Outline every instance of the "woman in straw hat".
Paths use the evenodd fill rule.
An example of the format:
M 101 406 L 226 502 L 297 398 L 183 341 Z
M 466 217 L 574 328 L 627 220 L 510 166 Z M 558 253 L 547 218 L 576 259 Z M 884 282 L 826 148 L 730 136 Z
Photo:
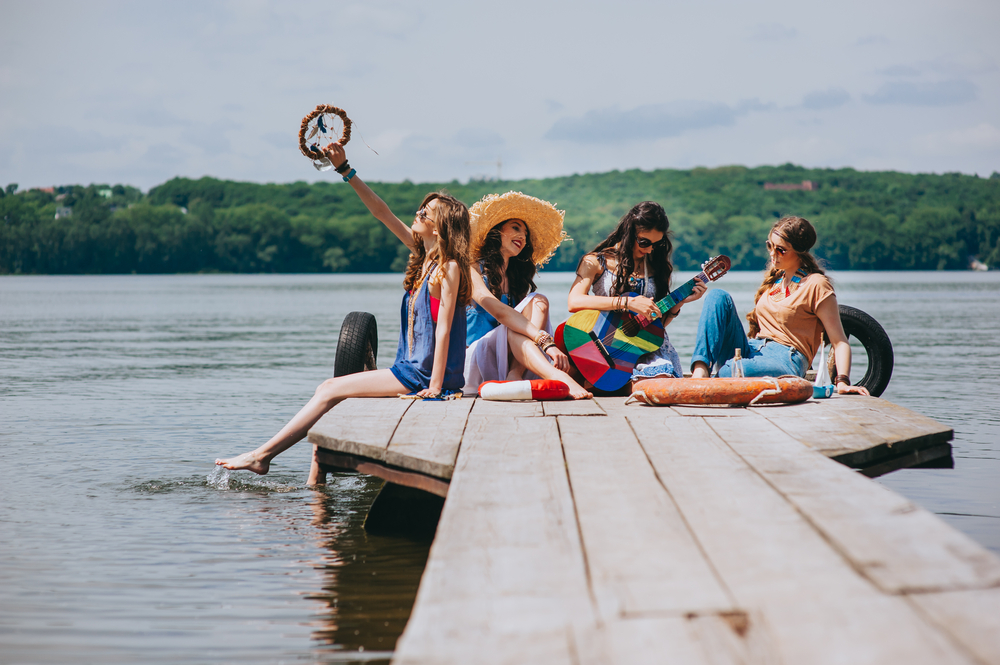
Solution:
M 488 195 L 471 207 L 471 230 L 470 245 L 472 293 L 473 302 L 466 310 L 467 320 L 466 391 L 475 391 L 483 381 L 531 378 L 555 379 L 567 384 L 574 400 L 593 396 L 568 375 L 569 359 L 554 344 L 549 316 L 549 302 L 545 296 L 535 291 L 534 277 L 538 266 L 548 261 L 566 236 L 563 230 L 563 213 L 550 203 L 514 191 L 503 194 Z
M 869 394 L 867 388 L 850 384 L 851 349 L 841 321 L 837 299 L 830 281 L 810 251 L 818 238 L 810 221 L 800 217 L 783 217 L 774 224 L 766 242 L 769 260 L 764 279 L 755 296 L 755 307 L 748 315 L 749 337 L 744 331 L 731 295 L 717 288 L 707 297 L 701 314 L 692 361 L 692 377 L 708 377 L 713 366 L 718 368 L 718 376 L 732 376 L 735 350 L 741 349 L 744 376 L 805 375 L 821 345 L 824 330 L 831 343 L 839 374 L 832 380 L 839 394 Z
M 215 463 L 229 469 L 246 469 L 265 475 L 273 458 L 302 439 L 321 416 L 345 398 L 414 395 L 423 398 L 438 398 L 445 391 L 460 391 L 464 384 L 465 338 L 465 308 L 471 293 L 468 262 L 469 214 L 466 205 L 448 195 L 434 192 L 425 195 L 410 227 L 401 221 L 349 166 L 343 147 L 334 142 L 327 148 L 326 155 L 372 213 L 411 250 L 403 284 L 405 292 L 402 302 L 399 346 L 395 362 L 391 368 L 346 375 L 325 380 L 304 407 L 270 440 L 253 451 L 227 459 L 217 459 Z M 324 479 L 314 458 L 308 482 L 314 484 Z
M 660 312 L 654 302 L 669 293 L 673 268 L 670 259 L 672 245 L 669 235 L 669 221 L 663 208 L 658 203 L 647 201 L 636 205 L 624 215 L 609 236 L 581 259 L 568 299 L 568 308 L 571 313 L 583 310 L 615 311 L 627 307 L 629 311 L 648 318 L 661 317 L 665 328 L 680 312 L 682 305 L 702 297 L 707 287 L 699 281 L 692 294 L 666 312 Z M 633 381 L 655 377 L 683 377 L 679 356 L 665 331 L 662 345 L 658 350 L 640 357 L 633 372 Z M 638 293 L 640 297 L 624 298 L 629 292 Z

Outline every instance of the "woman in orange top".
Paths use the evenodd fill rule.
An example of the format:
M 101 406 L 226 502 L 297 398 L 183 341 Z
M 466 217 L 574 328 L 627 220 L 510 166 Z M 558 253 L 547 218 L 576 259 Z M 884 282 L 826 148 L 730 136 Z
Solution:
M 832 344 L 838 370 L 844 372 L 833 379 L 839 393 L 869 394 L 866 388 L 850 384 L 851 349 L 842 325 L 836 296 L 830 281 L 809 251 L 816 241 L 816 232 L 811 223 L 800 217 L 785 217 L 774 223 L 766 243 L 770 258 L 766 276 L 756 294 L 754 310 L 749 314 L 749 338 L 744 331 L 731 296 L 723 290 L 712 290 L 705 296 L 692 361 L 692 378 L 709 377 L 711 368 L 718 367 L 718 377 L 732 376 L 733 360 L 736 348 L 741 350 L 743 371 L 745 376 L 805 375 L 821 345 L 824 330 Z

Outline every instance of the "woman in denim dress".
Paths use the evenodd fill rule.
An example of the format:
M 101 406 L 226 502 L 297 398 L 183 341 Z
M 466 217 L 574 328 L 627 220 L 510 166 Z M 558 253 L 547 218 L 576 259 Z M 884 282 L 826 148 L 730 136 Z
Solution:
M 400 239 L 411 251 L 403 285 L 406 290 L 401 307 L 401 333 L 396 360 L 391 368 L 346 375 L 325 380 L 304 407 L 270 440 L 255 450 L 227 459 L 217 459 L 215 463 L 229 469 L 246 469 L 265 475 L 273 458 L 302 439 L 319 418 L 341 401 L 349 397 L 385 397 L 414 394 L 420 397 L 437 397 L 444 391 L 460 391 L 464 385 L 465 337 L 465 307 L 471 295 L 468 257 L 469 215 L 467 206 L 447 194 L 431 193 L 425 197 L 410 227 L 403 223 L 349 166 L 343 147 L 334 142 L 327 150 L 327 156 L 346 182 L 350 184 L 372 214 Z M 313 484 L 322 480 L 318 464 L 313 460 L 308 483 Z

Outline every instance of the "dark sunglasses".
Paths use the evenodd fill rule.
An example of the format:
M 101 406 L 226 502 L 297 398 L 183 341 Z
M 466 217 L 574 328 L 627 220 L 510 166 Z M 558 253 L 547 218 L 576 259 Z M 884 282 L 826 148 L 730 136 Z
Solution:
M 421 220 L 421 221 L 430 223 L 434 224 L 435 220 L 432 219 L 428 216 L 426 208 L 422 208 L 415 212 L 415 216 Z
M 782 256 L 786 254 L 789 250 L 787 248 L 775 245 L 768 239 L 766 242 L 766 247 L 769 252 L 775 251 Z
M 658 248 L 664 246 L 664 238 L 654 243 L 647 238 L 639 237 L 636 240 L 637 245 L 641 248 L 645 249 L 651 247 Z

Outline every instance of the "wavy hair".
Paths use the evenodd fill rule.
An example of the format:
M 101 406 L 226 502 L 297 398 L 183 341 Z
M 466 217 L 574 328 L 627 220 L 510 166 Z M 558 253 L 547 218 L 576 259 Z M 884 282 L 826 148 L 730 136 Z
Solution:
M 789 243 L 798 256 L 804 270 L 808 273 L 826 274 L 818 261 L 809 251 L 816 242 L 817 236 L 815 229 L 809 221 L 801 217 L 788 216 L 780 219 L 773 225 L 768 234 L 768 239 L 774 233 Z M 754 304 L 776 283 L 784 277 L 784 272 L 772 266 L 769 257 L 765 272 L 765 276 L 755 295 Z M 754 339 L 760 330 L 758 320 L 754 308 L 747 315 L 749 326 L 749 337 Z
M 615 258 L 617 264 L 612 291 L 616 294 L 629 293 L 628 279 L 635 271 L 634 251 L 633 247 L 638 237 L 638 231 L 659 231 L 663 233 L 662 243 L 654 247 L 647 259 L 652 266 L 656 300 L 669 293 L 673 267 L 669 259 L 673 250 L 668 218 L 661 204 L 650 201 L 644 201 L 632 207 L 620 220 L 609 236 L 592 250 L 589 254 L 602 254 Z
M 459 269 L 460 280 L 457 301 L 457 305 L 464 306 L 470 301 L 472 289 L 469 274 L 469 254 L 470 220 L 469 211 L 465 204 L 448 194 L 441 192 L 432 192 L 425 196 L 420 206 L 421 209 L 434 200 L 438 200 L 436 228 L 438 233 L 438 241 L 430 256 L 440 266 L 450 261 L 455 261 Z M 424 261 L 428 258 L 422 239 L 414 232 L 413 244 L 404 277 L 403 287 L 412 293 L 420 284 Z M 430 279 L 431 284 L 439 284 L 445 274 L 439 269 Z
M 515 306 L 529 293 L 537 289 L 533 279 L 538 268 L 532 263 L 533 249 L 530 230 L 525 223 L 525 245 L 517 256 L 510 257 L 506 270 L 510 306 Z M 483 262 L 483 271 L 488 280 L 489 290 L 500 300 L 504 275 L 503 258 L 501 252 L 501 228 L 511 220 L 506 220 L 502 223 L 497 224 L 488 232 L 476 260 Z

